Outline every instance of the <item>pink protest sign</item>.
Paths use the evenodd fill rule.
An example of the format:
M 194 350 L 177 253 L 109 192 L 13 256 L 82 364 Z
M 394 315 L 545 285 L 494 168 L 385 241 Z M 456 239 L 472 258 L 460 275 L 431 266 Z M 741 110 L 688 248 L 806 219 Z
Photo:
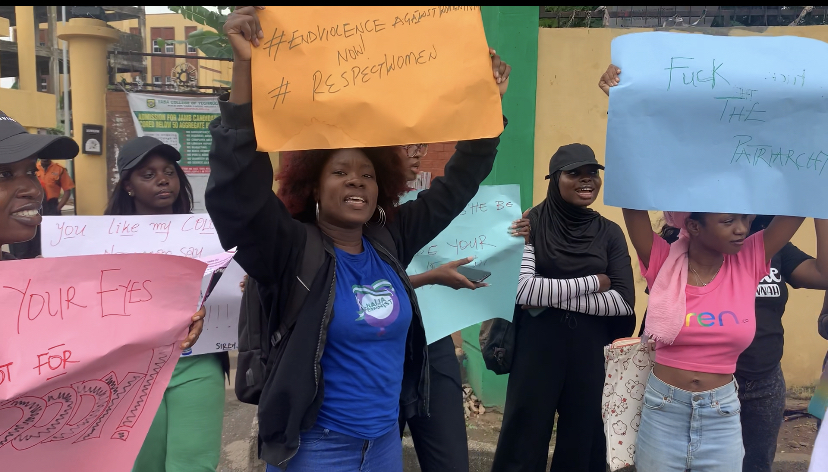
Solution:
M 183 257 L 135 254 L 7 261 L 0 263 L 0 461 L 2 470 L 130 471 L 153 419 L 180 354 L 179 341 L 184 338 L 198 299 L 206 263 Z

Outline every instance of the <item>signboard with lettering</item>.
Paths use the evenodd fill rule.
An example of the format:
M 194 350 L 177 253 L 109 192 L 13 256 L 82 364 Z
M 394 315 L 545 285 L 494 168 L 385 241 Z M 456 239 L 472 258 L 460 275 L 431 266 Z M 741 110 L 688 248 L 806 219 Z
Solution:
M 620 84 L 610 90 L 606 151 L 605 204 L 632 209 L 828 217 L 828 136 L 825 132 L 825 118 L 828 114 L 828 66 L 823 59 L 828 53 L 828 44 L 818 40 L 795 37 L 741 37 L 659 32 L 649 32 L 618 36 L 612 43 L 612 62 L 621 69 Z
M 497 136 L 503 129 L 500 100 L 478 6 L 277 6 L 258 12 L 264 36 L 252 55 L 253 111 L 259 149 L 263 151 L 279 151 L 322 148 L 326 149 L 451 141 Z
M 208 214 L 189 215 L 113 216 L 64 216 L 44 217 L 41 227 L 42 252 L 45 258 L 84 255 L 117 254 L 160 254 L 180 256 L 197 259 L 204 259 L 224 252 Z M 205 304 L 206 313 L 203 333 L 199 341 L 191 350 L 185 351 L 184 355 L 195 355 L 236 349 L 238 319 L 242 293 L 239 287 L 245 273 L 235 261 L 231 261 Z M 209 278 L 206 274 L 201 288 L 206 291 Z M 193 314 L 197 307 L 194 303 L 192 308 Z
M 0 465 L 8 471 L 48 470 L 129 472 L 153 420 L 180 353 L 179 343 L 186 337 L 206 263 L 184 258 L 152 255 L 116 255 L 4 261 L 0 277 L 0 331 L 3 335 L 0 352 Z

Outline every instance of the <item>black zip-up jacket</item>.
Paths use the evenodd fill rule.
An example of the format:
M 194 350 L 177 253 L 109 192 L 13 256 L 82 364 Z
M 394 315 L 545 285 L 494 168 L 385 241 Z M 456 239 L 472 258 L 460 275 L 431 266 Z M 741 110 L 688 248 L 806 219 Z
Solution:
M 263 307 L 270 310 L 271 319 L 286 308 L 288 294 L 294 289 L 302 258 L 307 231 L 305 225 L 292 218 L 287 209 L 272 191 L 273 171 L 268 155 L 257 151 L 251 104 L 238 105 L 228 102 L 226 94 L 219 101 L 222 116 L 209 124 L 213 140 L 210 156 L 211 173 L 206 192 L 206 206 L 224 248 L 237 247 L 236 259 L 244 270 L 259 283 Z M 407 337 L 400 407 L 407 413 L 427 415 L 429 399 L 428 350 L 416 295 L 405 270 L 415 254 L 441 232 L 465 207 L 477 192 L 480 184 L 491 171 L 500 137 L 458 142 L 454 155 L 445 167 L 445 177 L 435 179 L 429 190 L 422 191 L 417 199 L 400 206 L 396 215 L 385 227 L 367 226 L 364 234 L 382 259 L 394 269 L 404 284 L 412 304 L 413 318 Z M 282 341 L 285 350 L 281 362 L 270 372 L 261 395 L 258 409 L 260 458 L 271 464 L 282 466 L 294 456 L 300 446 L 299 433 L 313 427 L 323 398 L 324 384 L 320 361 L 325 346 L 327 329 L 332 316 L 336 259 L 331 240 L 324 235 L 325 261 L 314 279 L 289 339 Z M 395 251 L 383 247 L 371 233 L 375 231 L 389 231 L 396 247 Z

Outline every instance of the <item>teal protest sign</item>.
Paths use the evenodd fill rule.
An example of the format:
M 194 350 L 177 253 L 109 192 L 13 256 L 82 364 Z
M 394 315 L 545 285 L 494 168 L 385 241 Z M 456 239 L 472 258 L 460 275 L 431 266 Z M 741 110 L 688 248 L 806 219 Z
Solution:
M 655 32 L 623 35 L 612 41 L 612 61 L 621 69 L 620 84 L 610 90 L 606 151 L 605 204 L 636 209 L 828 217 L 828 135 L 825 131 L 828 112 L 828 44 L 812 39 L 793 37 L 737 37 L 676 33 Z
M 418 253 L 407 268 L 409 275 L 420 274 L 445 263 L 471 256 L 476 259 L 466 266 L 487 271 L 493 274 L 485 280 L 490 286 L 472 290 L 455 290 L 441 286 L 425 286 L 416 290 L 423 317 L 427 341 L 431 343 L 466 327 L 497 317 L 511 320 L 514 306 L 523 247 L 523 238 L 517 238 L 507 233 L 511 223 L 521 217 L 519 185 L 497 185 L 493 186 L 482 186 L 463 212 L 441 233 Z M 406 195 L 405 201 L 415 198 L 416 192 Z

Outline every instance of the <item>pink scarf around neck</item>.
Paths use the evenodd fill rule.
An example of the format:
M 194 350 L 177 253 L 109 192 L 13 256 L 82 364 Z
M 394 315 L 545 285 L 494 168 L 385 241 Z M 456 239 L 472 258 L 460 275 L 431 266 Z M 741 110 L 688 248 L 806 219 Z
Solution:
M 680 234 L 678 240 L 671 244 L 668 256 L 658 273 L 650 291 L 646 321 L 644 333 L 653 339 L 666 344 L 672 344 L 680 332 L 684 319 L 686 308 L 686 288 L 688 276 L 688 261 L 689 235 L 686 230 L 685 219 L 690 216 L 690 212 L 664 212 L 665 222 L 669 225 L 680 229 Z

